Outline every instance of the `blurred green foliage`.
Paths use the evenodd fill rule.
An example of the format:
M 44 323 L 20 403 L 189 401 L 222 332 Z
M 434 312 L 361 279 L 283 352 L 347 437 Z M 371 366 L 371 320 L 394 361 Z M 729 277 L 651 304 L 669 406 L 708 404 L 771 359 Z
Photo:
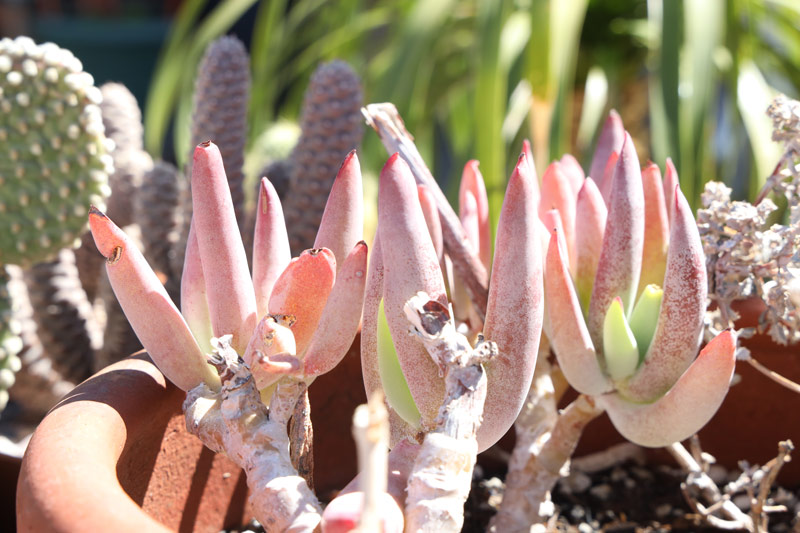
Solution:
M 336 58 L 347 59 L 362 76 L 367 102 L 390 101 L 395 103 L 437 179 L 452 193 L 464 163 L 471 158 L 480 160 L 494 214 L 498 213 L 506 180 L 525 137 L 531 138 L 539 174 L 550 160 L 570 151 L 588 167 L 596 130 L 611 106 L 618 110 L 637 143 L 641 159 L 650 157 L 662 167 L 668 155 L 675 161 L 686 196 L 696 205 L 705 180 L 725 180 L 739 197 L 754 195 L 777 161 L 779 147 L 772 142 L 764 111 L 776 89 L 796 98 L 800 92 L 800 3 L 793 0 L 418 0 L 381 1 L 263 0 L 256 7 L 250 48 L 252 60 L 251 141 L 278 119 L 296 120 L 310 73 L 320 62 Z M 161 56 L 146 107 L 146 146 L 154 156 L 160 153 L 172 121 L 178 159 L 188 154 L 188 127 L 194 71 L 204 48 L 253 6 L 256 0 L 224 0 L 200 21 L 207 0 L 186 0 L 179 12 Z M 367 169 L 377 170 L 387 158 L 375 135 L 366 135 L 361 157 Z

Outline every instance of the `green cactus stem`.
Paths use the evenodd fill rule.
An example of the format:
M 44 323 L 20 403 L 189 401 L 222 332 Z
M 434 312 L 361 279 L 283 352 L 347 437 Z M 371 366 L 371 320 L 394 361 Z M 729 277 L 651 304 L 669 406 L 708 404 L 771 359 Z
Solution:
M 0 233 L 0 264 L 28 265 L 51 258 L 61 247 L 77 245 L 76 241 L 85 230 L 89 204 L 103 205 L 109 193 L 108 177 L 113 167 L 98 105 L 103 98 L 91 75 L 82 71 L 82 63 L 69 52 L 51 43 L 37 45 L 27 37 L 0 40 L 0 149 L 5 155 L 0 161 L 0 227 L 8 229 Z
M 14 315 L 14 302 L 11 296 L 8 285 L 10 277 L 6 267 L 0 267 L 0 411 L 4 409 L 9 399 L 9 389 L 14 384 L 16 372 L 20 369 L 21 365 L 19 354 L 22 349 L 21 327 L 19 322 Z
M 336 60 L 319 66 L 312 76 L 305 97 L 301 120 L 301 136 L 291 156 L 291 177 L 284 207 L 286 223 L 293 255 L 313 246 L 317 230 L 324 211 L 328 195 L 339 168 L 348 153 L 359 146 L 363 133 L 362 117 L 360 111 L 363 101 L 363 96 L 360 81 L 350 66 L 344 61 Z

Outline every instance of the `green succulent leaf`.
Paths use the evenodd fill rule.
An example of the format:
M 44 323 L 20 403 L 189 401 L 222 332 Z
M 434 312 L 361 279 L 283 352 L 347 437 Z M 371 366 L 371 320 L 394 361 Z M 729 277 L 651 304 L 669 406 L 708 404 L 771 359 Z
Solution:
M 389 404 L 403 420 L 415 427 L 419 426 L 421 416 L 413 398 L 401 368 L 392 339 L 389 327 L 384 311 L 384 305 L 382 300 L 378 312 L 378 333 L 377 338 L 378 368 L 385 395 Z
M 643 361 L 648 350 L 657 325 L 663 294 L 663 289 L 657 285 L 649 284 L 645 288 L 639 298 L 630 316 L 629 324 L 637 343 L 639 352 L 639 362 Z
M 612 302 L 605 316 L 603 327 L 603 346 L 607 372 L 613 380 L 620 380 L 632 375 L 639 363 L 639 353 L 636 339 L 628 324 L 623 311 L 621 298 L 617 297 Z

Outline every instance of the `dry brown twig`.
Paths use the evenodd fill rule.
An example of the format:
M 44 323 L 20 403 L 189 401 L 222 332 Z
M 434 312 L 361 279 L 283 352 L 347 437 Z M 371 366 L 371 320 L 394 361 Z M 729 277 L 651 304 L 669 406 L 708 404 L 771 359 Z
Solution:
M 754 533 L 764 533 L 768 531 L 769 513 L 787 511 L 785 506 L 774 504 L 770 499 L 770 491 L 782 466 L 791 459 L 790 455 L 794 448 L 791 441 L 781 441 L 778 446 L 779 450 L 776 457 L 763 466 L 748 467 L 745 463 L 742 473 L 737 480 L 720 489 L 707 473 L 709 464 L 713 462 L 714 458 L 700 451 L 699 441 L 695 435 L 692 440 L 692 448 L 694 453 L 690 453 L 681 443 L 676 443 L 666 448 L 688 474 L 687 479 L 681 486 L 682 492 L 688 504 L 697 515 L 711 526 L 727 530 L 743 530 Z M 749 513 L 746 513 L 735 504 L 733 498 L 740 493 L 746 493 L 750 504 Z

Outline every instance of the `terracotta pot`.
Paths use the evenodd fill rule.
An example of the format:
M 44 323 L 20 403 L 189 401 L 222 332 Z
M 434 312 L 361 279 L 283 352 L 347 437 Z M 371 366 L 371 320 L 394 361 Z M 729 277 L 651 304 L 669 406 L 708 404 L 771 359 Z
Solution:
M 145 353 L 141 352 L 105 369 L 76 388 L 53 408 L 34 433 L 24 457 L 17 489 L 17 525 L 19 531 L 104 531 L 127 532 L 191 531 L 216 532 L 225 527 L 242 526 L 249 518 L 246 506 L 247 489 L 244 473 L 226 458 L 205 448 L 197 438 L 186 432 L 181 407 L 184 393 L 168 383 Z
M 729 391 L 719 410 L 712 419 L 699 433 L 702 449 L 716 457 L 719 463 L 730 469 L 737 468 L 739 460 L 746 460 L 752 464 L 763 464 L 776 456 L 780 440 L 791 439 L 797 447 L 800 442 L 800 395 L 781 386 L 757 371 L 746 362 L 737 362 L 735 373 L 742 377 Z M 800 346 L 779 346 L 766 335 L 757 335 L 750 339 L 743 340 L 742 344 L 750 349 L 754 358 L 769 368 L 796 382 L 800 382 Z M 605 414 L 587 426 L 578 448 L 576 456 L 604 449 L 623 440 Z M 747 300 L 736 307 L 742 316 L 736 327 L 755 326 L 764 304 L 759 300 Z M 788 486 L 800 485 L 800 460 L 795 460 L 783 466 L 778 482 Z M 654 458 L 671 464 L 673 459 L 664 453 L 655 453 Z

